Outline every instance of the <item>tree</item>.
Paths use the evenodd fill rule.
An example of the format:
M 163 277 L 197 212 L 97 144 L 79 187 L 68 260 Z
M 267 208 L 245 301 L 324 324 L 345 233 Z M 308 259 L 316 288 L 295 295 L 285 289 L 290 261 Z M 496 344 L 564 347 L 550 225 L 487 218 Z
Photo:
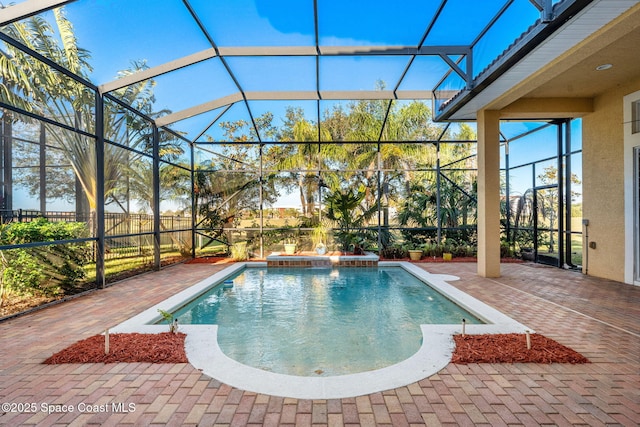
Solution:
M 382 169 L 380 176 L 380 184 L 382 191 L 381 197 L 384 211 L 383 222 L 385 226 L 389 225 L 388 208 L 392 201 L 400 195 L 409 193 L 411 183 L 416 177 L 412 170 L 421 164 L 431 164 L 435 162 L 435 154 L 426 144 L 416 143 L 418 141 L 434 141 L 443 130 L 431 122 L 431 111 L 427 105 L 419 101 L 414 101 L 398 108 L 396 104 L 386 105 L 384 113 L 380 111 L 382 106 L 381 101 L 360 101 L 356 105 L 354 117 L 355 129 L 361 129 L 355 132 L 355 136 L 365 135 L 365 128 L 373 129 L 376 134 L 375 138 L 384 141 L 399 141 L 392 144 L 381 144 L 378 153 L 378 146 L 374 144 L 363 145 L 356 151 L 353 164 L 354 168 L 358 169 L 362 168 L 366 170 L 365 177 L 366 181 L 377 180 L 376 171 Z M 386 125 L 382 128 L 384 116 L 379 116 L 386 113 Z M 371 197 L 370 204 L 376 203 L 375 199 Z M 374 112 L 368 119 L 367 112 Z M 400 182 L 401 186 L 394 185 L 394 182 Z M 374 102 L 374 106 L 365 106 Z
M 0 68 L 5 79 L 0 86 L 0 99 L 25 110 L 52 119 L 69 127 L 83 129 L 90 133 L 95 131 L 95 95 L 82 84 L 53 69 L 11 45 L 7 45 L 7 52 L 0 51 Z M 89 52 L 79 47 L 71 24 L 66 18 L 61 7 L 54 10 L 55 29 L 45 20 L 37 15 L 9 25 L 4 29 L 10 36 L 37 52 L 41 53 L 80 77 L 87 79 L 92 69 L 89 62 L 90 56 Z M 68 131 L 54 125 L 44 124 L 49 144 L 60 150 L 65 161 L 73 171 L 88 202 L 90 214 L 90 228 L 95 235 L 95 218 L 97 206 L 97 190 L 96 141 L 79 133 Z M 123 143 L 132 148 L 148 148 L 152 141 L 149 124 L 140 117 L 105 106 L 104 110 L 105 128 L 105 138 L 120 141 L 126 133 L 128 140 Z M 135 162 L 131 152 L 110 144 L 104 144 L 104 198 L 113 200 L 118 187 L 129 170 L 128 166 Z M 146 81 L 120 89 L 114 94 L 128 104 L 134 106 L 144 113 L 153 115 L 151 110 L 154 100 L 152 92 L 154 81 Z M 145 67 L 145 63 L 133 63 L 133 69 L 120 73 L 125 75 Z
M 417 226 L 423 228 L 443 227 L 448 229 L 446 238 L 457 238 L 468 241 L 471 237 L 468 231 L 464 230 L 458 232 L 452 229 L 469 226 L 475 224 L 477 187 L 475 173 L 468 171 L 475 168 L 475 157 L 474 146 L 463 141 L 470 141 L 475 139 L 475 132 L 467 125 L 461 125 L 459 131 L 452 135 L 444 134 L 454 141 L 458 140 L 462 142 L 442 143 L 434 142 L 435 148 L 439 148 L 439 155 L 434 148 L 430 157 L 420 165 L 428 171 L 416 173 L 414 178 L 410 183 L 410 189 L 399 208 L 398 219 L 402 226 Z M 421 240 L 432 237 L 432 232 L 407 231 L 404 236 L 410 240 Z M 438 157 L 440 161 L 440 169 L 435 171 Z
M 557 220 L 558 198 L 558 185 L 564 185 L 558 182 L 558 171 L 556 166 L 551 165 L 543 169 L 543 172 L 538 175 L 540 182 L 548 186 L 556 185 L 553 187 L 542 189 L 537 191 L 538 199 L 538 208 L 541 216 L 549 221 L 550 237 L 549 235 L 548 248 L 550 253 L 554 252 L 554 247 L 555 243 L 553 230 Z M 580 184 L 581 182 L 576 174 L 572 173 L 570 178 L 571 184 Z M 575 200 L 581 194 L 571 190 L 571 200 Z
M 196 165 L 194 186 L 195 204 L 194 209 L 198 216 L 197 226 L 207 231 L 211 238 L 230 243 L 232 239 L 225 233 L 225 229 L 233 227 L 243 211 L 254 209 L 259 205 L 260 191 L 264 201 L 274 202 L 277 196 L 274 184 L 275 175 L 268 175 L 261 178 L 258 174 L 260 157 L 255 145 L 244 143 L 257 138 L 254 129 L 244 119 L 236 121 L 219 123 L 225 133 L 224 142 L 207 151 L 213 158 Z M 272 137 L 277 130 L 271 123 L 273 118 L 272 113 L 266 113 L 255 120 L 259 132 L 265 132 L 265 135 Z
M 366 190 L 364 186 L 360 186 L 355 193 L 350 189 L 336 190 L 326 196 L 325 201 L 327 205 L 327 210 L 326 217 L 337 225 L 339 229 L 335 235 L 338 240 L 341 244 L 342 251 L 347 252 L 352 246 L 356 254 L 360 252 L 363 244 L 367 239 L 367 235 L 362 228 L 370 218 L 376 213 L 376 207 L 368 208 L 362 205 L 366 195 Z
M 68 162 L 63 151 L 55 145 L 41 144 L 40 131 L 46 136 L 46 127 L 22 121 L 16 121 L 11 128 L 13 136 L 20 136 L 12 140 L 11 160 L 13 165 L 12 175 L 14 186 L 24 187 L 33 198 L 39 198 L 41 186 L 46 186 L 46 199 L 58 199 L 70 203 L 74 203 L 74 185 L 75 175 Z M 43 168 L 46 174 L 44 182 L 40 182 L 40 172 Z M 44 163 L 41 163 L 41 157 L 45 158 Z M 5 141 L 6 145 L 10 141 Z
M 341 147 L 329 144 L 322 144 L 318 140 L 329 141 L 331 137 L 327 129 L 322 128 L 320 136 L 317 123 L 309 121 L 305 118 L 302 109 L 289 107 L 286 111 L 285 121 L 281 131 L 281 141 L 286 142 L 297 142 L 301 144 L 293 144 L 277 145 L 270 148 L 267 155 L 268 161 L 268 167 L 278 170 L 286 170 L 290 180 L 297 185 L 302 209 L 302 214 L 310 219 L 313 215 L 315 210 L 316 197 L 319 193 L 319 186 L 327 183 L 332 184 L 337 181 L 335 174 L 325 173 L 322 178 L 319 171 L 329 169 L 329 163 L 340 156 Z M 283 182 L 286 187 L 288 179 Z

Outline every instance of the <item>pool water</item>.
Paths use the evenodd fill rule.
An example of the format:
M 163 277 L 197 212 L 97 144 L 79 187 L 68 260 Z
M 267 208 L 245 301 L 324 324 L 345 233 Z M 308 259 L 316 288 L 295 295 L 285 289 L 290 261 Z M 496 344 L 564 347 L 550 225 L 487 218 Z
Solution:
M 218 344 L 226 355 L 241 363 L 272 372 L 302 376 L 331 376 L 361 372 L 382 368 L 404 360 L 414 354 L 420 348 L 422 336 L 419 324 L 460 324 L 464 317 L 468 324 L 482 322 L 403 269 L 398 267 L 356 268 L 283 269 L 271 268 L 247 268 L 227 280 L 234 283 L 219 284 L 175 313 L 180 324 L 218 324 Z

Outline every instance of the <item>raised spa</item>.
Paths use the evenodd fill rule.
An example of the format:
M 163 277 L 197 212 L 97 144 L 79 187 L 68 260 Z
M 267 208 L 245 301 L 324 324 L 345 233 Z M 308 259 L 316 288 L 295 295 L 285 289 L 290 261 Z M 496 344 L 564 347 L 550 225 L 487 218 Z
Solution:
M 322 268 L 314 269 L 270 268 L 246 268 L 215 286 L 174 313 L 180 324 L 218 324 L 218 343 L 225 354 L 238 362 L 271 372 L 302 376 L 328 376 L 349 374 L 383 368 L 406 359 L 418 351 L 423 340 L 420 324 L 460 324 L 463 318 L 470 324 L 480 324 L 482 321 L 400 267 L 356 268 Z

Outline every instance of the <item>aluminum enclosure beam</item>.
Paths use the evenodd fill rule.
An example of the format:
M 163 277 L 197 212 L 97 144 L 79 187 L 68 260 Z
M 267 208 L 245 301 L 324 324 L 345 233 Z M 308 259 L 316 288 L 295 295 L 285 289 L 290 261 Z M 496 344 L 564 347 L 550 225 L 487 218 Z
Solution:
M 449 63 L 447 55 L 468 55 L 470 51 L 469 46 L 426 46 L 422 47 L 408 46 L 327 46 L 323 47 L 307 46 L 280 46 L 258 47 L 220 47 L 207 49 L 115 80 L 99 85 L 100 93 L 107 93 L 146 80 L 216 57 L 244 57 L 307 56 L 311 57 L 332 56 L 374 56 L 378 55 L 387 56 L 439 56 Z
M 156 126 L 160 127 L 192 117 L 203 113 L 209 111 L 235 103 L 243 100 L 243 95 L 239 92 L 234 93 L 234 94 L 221 98 L 176 112 L 159 118 L 155 120 Z
M 432 91 L 394 91 L 384 90 L 382 91 L 274 91 L 245 92 L 244 96 L 239 92 L 170 114 L 161 117 L 155 120 L 156 125 L 160 127 L 164 126 L 228 105 L 245 100 L 250 101 L 277 100 L 387 100 L 395 99 L 410 100 L 430 100 L 432 96 Z
M 0 9 L 0 27 L 26 18 L 54 8 L 62 6 L 76 0 L 29 0 L 24 2 L 16 4 Z
M 215 57 L 216 53 L 214 49 L 210 48 L 178 59 L 167 63 L 131 74 L 104 84 L 99 86 L 99 90 L 103 94 L 168 73 L 206 60 Z

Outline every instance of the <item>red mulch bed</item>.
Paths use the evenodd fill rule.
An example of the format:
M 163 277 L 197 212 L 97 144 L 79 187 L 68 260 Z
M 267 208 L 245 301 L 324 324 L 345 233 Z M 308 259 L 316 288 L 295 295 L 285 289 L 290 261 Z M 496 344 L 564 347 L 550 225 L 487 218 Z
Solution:
M 527 349 L 526 340 L 526 334 L 513 334 L 453 335 L 456 346 L 451 362 L 458 364 L 479 363 L 569 363 L 573 364 L 590 363 L 588 359 L 573 350 L 539 334 L 530 334 L 531 349 Z
M 144 334 L 136 333 L 110 334 L 109 343 L 109 354 L 105 354 L 105 335 L 96 335 L 78 342 L 46 359 L 43 363 L 48 364 L 77 363 L 117 363 L 121 362 L 130 363 L 136 362 L 155 363 L 188 363 L 184 347 L 185 334 L 165 332 L 157 334 Z
M 131 363 L 137 362 L 154 363 L 188 363 L 184 349 L 185 333 L 144 334 L 136 333 L 110 335 L 110 353 L 105 355 L 104 335 L 97 335 L 81 341 L 55 354 L 43 362 L 47 364 L 78 363 L 116 363 L 120 362 Z M 531 334 L 531 349 L 526 349 L 526 336 L 522 334 L 487 334 L 485 335 L 454 335 L 456 346 L 452 359 L 452 363 L 460 364 L 477 363 L 590 363 L 588 359 L 576 352 L 550 339 L 538 334 Z

